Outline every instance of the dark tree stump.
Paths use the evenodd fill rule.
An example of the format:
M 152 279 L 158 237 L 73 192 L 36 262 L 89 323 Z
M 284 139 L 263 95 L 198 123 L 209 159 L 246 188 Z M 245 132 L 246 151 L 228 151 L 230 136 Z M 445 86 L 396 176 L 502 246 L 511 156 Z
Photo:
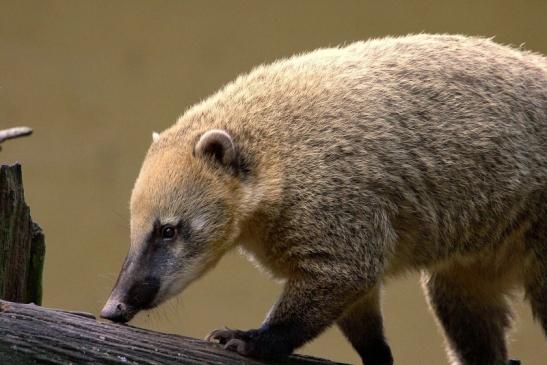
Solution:
M 44 236 L 39 226 L 31 220 L 29 206 L 25 203 L 21 167 L 18 163 L 12 166 L 4 165 L 0 166 L 0 298 L 15 302 L 40 304 L 42 296 L 42 272 L 45 250 Z
M 27 364 L 123 364 L 163 365 L 204 364 L 228 365 L 243 364 L 252 365 L 275 364 L 241 357 L 233 352 L 224 350 L 218 345 L 201 340 L 175 335 L 165 334 L 125 325 L 99 322 L 90 314 L 49 309 L 30 304 L 13 303 L 0 300 L 0 364 L 18 365 Z M 307 365 L 338 365 L 333 362 L 306 356 L 294 355 L 282 364 Z

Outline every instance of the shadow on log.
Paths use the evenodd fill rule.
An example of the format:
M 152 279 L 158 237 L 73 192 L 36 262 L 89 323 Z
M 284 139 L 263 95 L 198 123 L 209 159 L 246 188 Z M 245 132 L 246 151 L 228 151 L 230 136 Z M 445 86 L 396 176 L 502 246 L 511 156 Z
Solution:
M 21 167 L 18 163 L 12 166 L 0 165 L 0 298 L 16 302 L 40 304 L 42 295 L 42 272 L 45 249 L 44 236 L 39 226 L 31 220 L 29 207 L 25 202 Z
M 32 304 L 20 304 L 0 300 L 0 364 L 9 364 L 13 365 L 26 364 L 158 364 L 217 364 L 245 364 L 252 365 L 275 364 L 246 358 L 222 349 L 219 345 L 192 338 L 155 332 L 126 325 L 98 322 L 92 314 L 73 312 L 68 312 L 40 307 Z M 305 356 L 293 355 L 283 364 L 306 365 L 337 365 L 333 362 Z

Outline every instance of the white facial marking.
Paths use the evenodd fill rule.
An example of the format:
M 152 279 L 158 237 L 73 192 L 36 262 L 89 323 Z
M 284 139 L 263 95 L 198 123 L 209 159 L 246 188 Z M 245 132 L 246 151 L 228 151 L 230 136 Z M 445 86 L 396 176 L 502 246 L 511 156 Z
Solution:
M 207 223 L 207 221 L 205 217 L 203 216 L 199 216 L 197 217 L 192 219 L 190 223 L 190 226 L 192 230 L 198 231 L 202 229 Z
M 164 225 L 170 224 L 172 225 L 176 225 L 178 223 L 179 219 L 176 217 L 169 217 L 167 218 L 162 218 L 161 220 L 161 224 Z
M 153 132 L 152 135 L 153 142 L 156 142 L 159 138 L 159 133 L 155 132 Z
M 164 301 L 177 295 L 181 292 L 192 282 L 199 276 L 199 263 L 193 262 L 188 262 L 184 270 L 178 273 L 173 276 L 170 276 L 162 286 L 159 292 L 156 297 L 155 301 L 159 303 L 164 302 Z

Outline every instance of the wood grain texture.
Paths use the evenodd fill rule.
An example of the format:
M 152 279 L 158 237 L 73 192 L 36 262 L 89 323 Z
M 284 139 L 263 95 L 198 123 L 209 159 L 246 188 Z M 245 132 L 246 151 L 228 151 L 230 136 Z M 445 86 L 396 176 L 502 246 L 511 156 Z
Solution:
M 41 281 L 45 248 L 44 237 L 39 226 L 31 220 L 29 207 L 25 202 L 21 167 L 18 163 L 12 166 L 4 165 L 0 166 L 0 298 L 12 301 L 28 303 L 32 302 L 40 304 L 42 292 Z
M 234 353 L 222 349 L 219 345 L 192 338 L 155 332 L 126 325 L 98 322 L 91 313 L 69 312 L 45 308 L 31 304 L 14 303 L 0 300 L 0 364 L 128 364 L 146 364 L 151 365 L 168 364 L 237 364 L 260 365 L 273 363 L 244 358 Z M 305 356 L 294 355 L 282 364 L 309 365 L 338 365 L 334 362 Z

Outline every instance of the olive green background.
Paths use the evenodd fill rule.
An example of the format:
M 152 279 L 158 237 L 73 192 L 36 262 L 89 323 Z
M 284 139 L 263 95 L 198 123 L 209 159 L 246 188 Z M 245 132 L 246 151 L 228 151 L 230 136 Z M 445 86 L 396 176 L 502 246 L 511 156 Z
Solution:
M 29 125 L 36 130 L 32 137 L 5 143 L 0 162 L 22 161 L 27 196 L 34 218 L 45 228 L 47 248 L 43 305 L 98 313 L 114 282 L 128 246 L 128 200 L 131 188 L 154 130 L 163 130 L 192 104 L 206 97 L 227 82 L 256 65 L 307 50 L 374 37 L 422 32 L 471 34 L 496 37 L 496 41 L 518 45 L 524 43 L 527 49 L 547 53 L 547 1 L 147 1 L 0 1 L 0 126 Z M 134 324 L 162 331 L 202 337 L 210 330 L 224 325 L 244 329 L 258 326 L 281 288 L 235 253 L 225 258 L 217 268 L 193 285 L 177 299 L 151 313 L 139 315 Z M 387 333 L 398 364 L 447 364 L 441 336 L 423 298 L 417 274 L 388 282 L 384 303 Z M 519 293 L 516 297 L 518 320 L 511 337 L 510 355 L 523 360 L 523 365 L 546 365 L 547 343 Z M 332 329 L 299 351 L 357 364 L 358 358 L 338 330 Z

